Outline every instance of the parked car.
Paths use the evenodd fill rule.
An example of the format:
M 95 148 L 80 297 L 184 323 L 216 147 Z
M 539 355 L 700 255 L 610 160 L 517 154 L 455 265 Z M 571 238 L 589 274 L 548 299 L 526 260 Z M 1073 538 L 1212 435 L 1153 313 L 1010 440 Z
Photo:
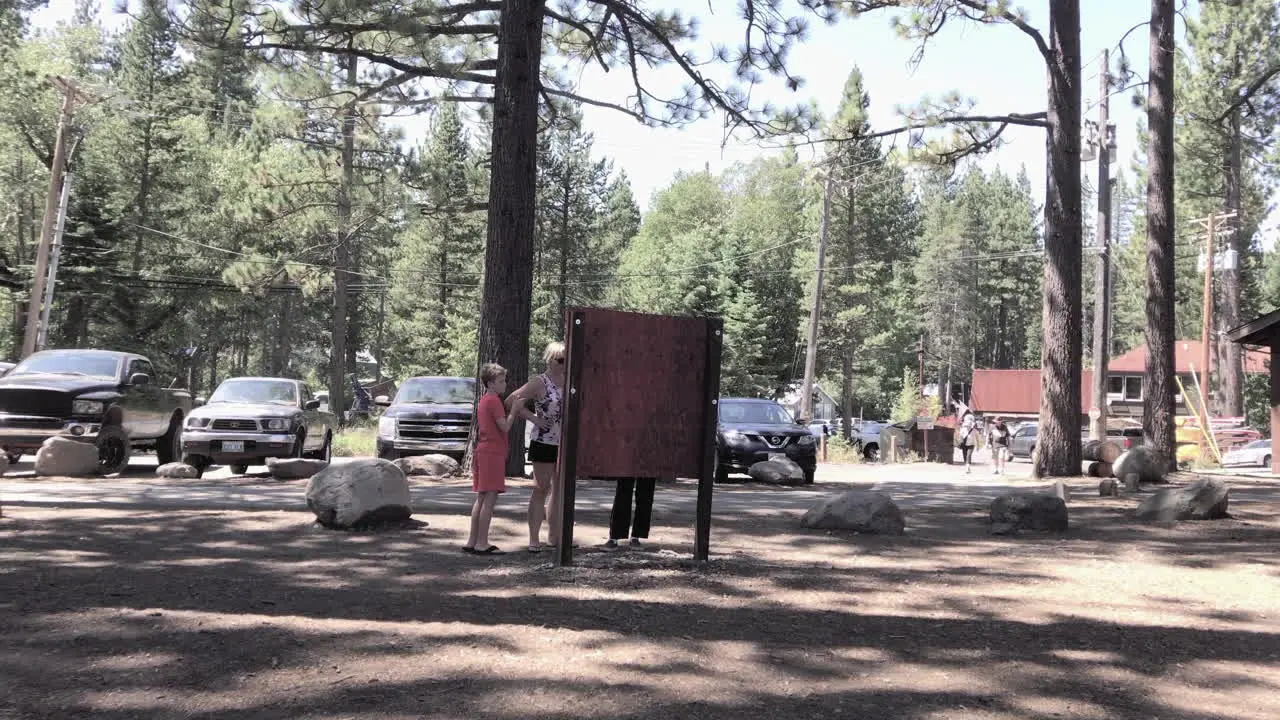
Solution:
M 97 445 L 99 452 L 99 471 L 107 475 L 126 469 L 133 450 L 155 450 L 162 464 L 179 459 L 183 421 L 194 405 L 189 391 L 162 387 L 155 382 L 156 373 L 149 359 L 137 354 L 98 350 L 71 349 L 35 352 L 0 377 L 0 444 L 12 462 L 25 453 L 34 453 L 46 439 L 57 435 Z
M 443 454 L 461 461 L 466 453 L 478 384 L 472 377 L 412 377 L 403 383 L 392 401 L 384 395 L 376 398 L 375 403 L 386 408 L 379 421 L 376 445 L 378 457 L 391 460 L 414 455 Z
M 1260 439 L 1228 452 L 1222 458 L 1223 467 L 1255 467 L 1270 468 L 1272 460 L 1271 439 Z
M 890 424 L 886 422 L 863 420 L 855 429 L 854 441 L 860 449 L 864 459 L 873 462 L 878 461 L 881 456 L 881 431 Z
M 1013 458 L 1022 458 L 1031 459 L 1038 435 L 1038 422 L 1026 422 L 1019 425 L 1011 434 L 1010 447 L 1010 453 Z M 1142 431 L 1140 427 L 1125 427 L 1121 428 L 1109 428 L 1106 433 L 1107 439 L 1114 442 L 1123 450 L 1128 450 L 1143 443 Z M 1087 442 L 1090 438 L 1089 431 L 1085 428 L 1081 433 L 1081 442 Z
M 785 408 L 771 400 L 739 398 L 722 398 L 719 403 L 719 425 L 717 437 L 716 479 L 720 482 L 726 481 L 730 473 L 746 473 L 753 464 L 777 457 L 786 457 L 800 466 L 806 483 L 813 483 L 816 470 L 816 439 L 809 428 L 798 423 Z
M 1011 434 L 1009 452 L 1012 458 L 1022 458 L 1031 459 L 1038 433 L 1038 424 L 1034 422 L 1026 422 L 1017 427 Z
M 305 383 L 292 379 L 268 377 L 237 377 L 223 381 L 204 404 L 190 413 L 182 439 L 183 461 L 203 473 L 211 464 L 228 465 L 234 474 L 244 474 L 250 465 L 262 464 L 269 458 L 308 457 L 330 461 L 337 420 L 331 413 L 320 410 L 320 402 Z

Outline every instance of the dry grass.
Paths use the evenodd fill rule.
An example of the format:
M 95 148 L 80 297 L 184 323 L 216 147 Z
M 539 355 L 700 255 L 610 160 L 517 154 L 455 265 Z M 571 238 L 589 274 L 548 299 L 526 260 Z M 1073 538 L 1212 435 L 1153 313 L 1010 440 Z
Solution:
M 580 564 L 556 569 L 545 554 L 478 558 L 458 553 L 468 519 L 452 507 L 423 507 L 424 527 L 387 533 L 337 533 L 320 530 L 301 513 L 72 510 L 6 506 L 0 539 L 0 718 L 651 718 L 863 718 L 1024 720 L 1128 718 L 1270 720 L 1280 716 L 1280 571 L 1274 558 L 1280 531 L 1275 512 L 1280 486 L 1262 481 L 1236 492 L 1235 519 L 1167 528 L 1136 525 L 1125 516 L 1137 498 L 1097 498 L 1095 480 L 1073 480 L 1072 531 L 1061 537 L 991 538 L 982 524 L 983 499 L 960 485 L 922 485 L 908 512 L 908 536 L 880 538 L 797 530 L 796 513 L 762 505 L 716 515 L 713 562 L 702 568 L 687 560 L 692 518 L 683 512 L 662 518 L 649 551 L 606 553 L 589 545 L 604 533 L 604 512 L 580 516 Z M 523 544 L 522 508 L 501 502 L 493 540 L 513 550 Z M 745 488 L 726 487 L 716 495 L 726 509 Z M 682 482 L 659 493 L 691 492 Z

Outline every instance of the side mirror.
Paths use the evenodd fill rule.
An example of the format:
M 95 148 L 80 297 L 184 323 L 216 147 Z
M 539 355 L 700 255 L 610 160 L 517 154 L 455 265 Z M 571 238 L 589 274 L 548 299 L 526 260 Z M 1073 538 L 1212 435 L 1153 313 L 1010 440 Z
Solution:
M 150 384 L 151 380 L 150 376 L 144 373 L 134 373 L 130 378 L 130 385 L 137 386 L 146 386 Z
M 388 396 L 384 395 L 378 395 L 374 400 L 374 404 L 385 407 L 391 405 L 391 400 Z
M 303 407 L 304 410 L 317 410 L 320 406 L 320 400 L 313 399 L 306 402 Z
M 193 401 L 193 407 L 200 407 L 206 404 L 207 400 L 203 397 L 196 397 Z

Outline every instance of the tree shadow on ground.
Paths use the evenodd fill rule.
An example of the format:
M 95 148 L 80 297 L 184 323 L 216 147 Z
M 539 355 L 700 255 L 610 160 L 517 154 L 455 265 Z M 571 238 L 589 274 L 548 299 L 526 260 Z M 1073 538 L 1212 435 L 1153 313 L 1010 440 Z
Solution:
M 710 564 L 690 561 L 693 514 L 669 505 L 648 551 L 609 553 L 584 546 L 575 567 L 555 568 L 546 554 L 474 559 L 457 552 L 466 517 L 450 504 L 436 504 L 424 529 L 346 534 L 322 530 L 297 512 L 89 511 L 19 507 L 0 523 L 0 712 L 26 718 L 647 717 L 1056 718 L 1078 717 L 1243 718 L 1280 716 L 1280 638 L 1265 617 L 1277 611 L 1274 507 L 1262 496 L 1243 505 L 1236 520 L 1165 528 L 1135 524 L 1125 514 L 1136 498 L 1078 498 L 1072 502 L 1072 528 L 1066 535 L 993 538 L 986 534 L 982 501 L 956 496 L 952 504 L 915 504 L 904 538 L 883 538 L 798 530 L 798 511 L 763 508 L 716 515 Z M 1263 584 L 1254 605 L 1231 608 L 1220 584 L 1247 565 Z M 580 537 L 602 535 L 608 507 L 593 501 L 580 511 Z M 1145 572 L 1173 583 L 1137 588 Z M 519 539 L 518 522 L 499 533 Z

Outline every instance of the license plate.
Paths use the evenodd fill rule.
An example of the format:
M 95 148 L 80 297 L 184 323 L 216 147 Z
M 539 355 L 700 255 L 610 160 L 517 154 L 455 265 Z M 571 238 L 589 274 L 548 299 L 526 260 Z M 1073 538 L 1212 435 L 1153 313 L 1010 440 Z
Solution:
M 788 456 L 784 453 L 770 453 L 768 456 L 768 460 L 771 461 L 786 460 Z
M 244 441 L 222 441 L 222 451 L 226 453 L 240 453 L 244 452 Z

